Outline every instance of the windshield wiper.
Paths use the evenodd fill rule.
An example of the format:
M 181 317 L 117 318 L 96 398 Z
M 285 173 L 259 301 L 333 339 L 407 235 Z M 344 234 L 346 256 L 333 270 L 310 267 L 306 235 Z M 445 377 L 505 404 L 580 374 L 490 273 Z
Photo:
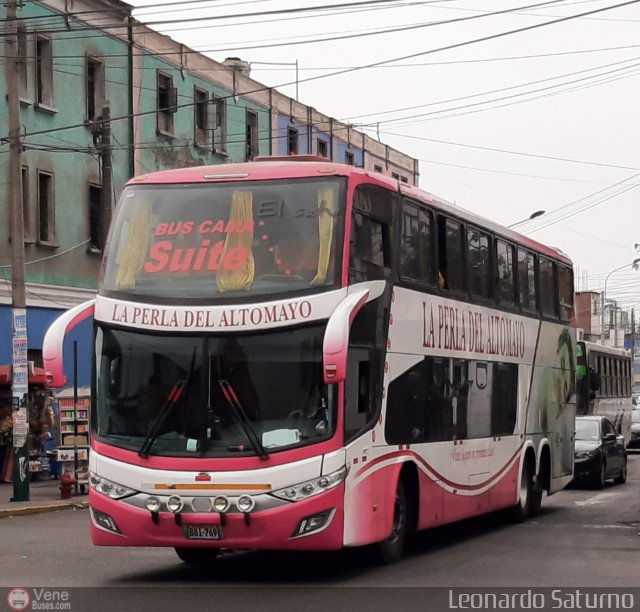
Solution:
M 194 350 L 190 366 L 186 380 L 181 379 L 177 381 L 169 393 L 165 402 L 157 416 L 151 425 L 149 432 L 138 452 L 139 456 L 145 458 L 147 457 L 152 446 L 159 434 L 161 428 L 165 423 L 172 409 L 177 403 L 181 397 L 185 389 L 190 385 L 195 363 L 195 348 Z
M 242 428 L 254 451 L 259 458 L 266 461 L 269 457 L 269 454 L 262 444 L 256 432 L 246 414 L 238 397 L 230 383 L 224 379 L 219 379 L 218 383 L 228 404 L 232 409 L 236 419 Z

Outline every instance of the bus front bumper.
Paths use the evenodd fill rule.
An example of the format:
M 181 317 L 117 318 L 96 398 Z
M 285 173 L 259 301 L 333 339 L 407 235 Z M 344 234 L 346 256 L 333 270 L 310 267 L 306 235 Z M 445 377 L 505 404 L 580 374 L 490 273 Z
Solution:
M 291 550 L 336 550 L 343 546 L 343 523 L 344 482 L 334 488 L 304 500 L 287 503 L 278 507 L 246 514 L 229 512 L 223 516 L 215 512 L 200 513 L 188 512 L 177 515 L 170 512 L 159 512 L 154 516 L 150 511 L 104 496 L 90 488 L 91 535 L 94 544 L 100 546 L 142 546 L 247 549 Z M 201 538 L 213 535 L 221 539 L 191 539 L 196 531 Z M 216 529 L 194 529 L 193 527 L 216 527 Z

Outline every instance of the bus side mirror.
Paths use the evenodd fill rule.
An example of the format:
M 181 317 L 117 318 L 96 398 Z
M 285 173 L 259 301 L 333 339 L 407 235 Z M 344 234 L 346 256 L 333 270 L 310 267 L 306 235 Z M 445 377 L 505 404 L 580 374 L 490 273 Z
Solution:
M 348 292 L 346 296 L 338 305 L 330 317 L 326 327 L 323 345 L 323 366 L 324 382 L 328 384 L 342 382 L 346 379 L 347 361 L 350 328 L 355 316 L 364 304 L 377 298 L 384 292 L 386 281 L 372 281 L 356 286 L 352 292 Z

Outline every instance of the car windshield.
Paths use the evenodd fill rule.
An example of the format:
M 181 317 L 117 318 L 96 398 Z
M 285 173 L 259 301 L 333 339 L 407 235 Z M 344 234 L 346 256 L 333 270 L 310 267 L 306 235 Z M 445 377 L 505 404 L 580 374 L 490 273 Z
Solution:
M 591 441 L 595 441 L 600 440 L 599 422 L 596 420 L 576 419 L 575 423 L 576 435 L 576 440 Z
M 105 260 L 105 269 L 101 291 L 103 295 L 124 296 L 170 303 L 212 303 L 222 300 L 255 300 L 256 295 L 329 290 L 339 281 L 341 235 L 344 215 L 344 180 L 334 178 L 213 184 L 164 185 L 134 185 L 126 188 L 119 203 Z
M 242 454 L 265 455 L 279 450 L 326 440 L 334 434 L 336 425 L 335 386 L 324 384 L 322 373 L 322 344 L 324 324 L 301 328 L 242 335 L 193 336 L 151 335 L 98 327 L 95 340 L 96 378 L 96 407 L 93 424 L 95 435 L 103 441 L 147 455 L 196 456 L 223 456 Z

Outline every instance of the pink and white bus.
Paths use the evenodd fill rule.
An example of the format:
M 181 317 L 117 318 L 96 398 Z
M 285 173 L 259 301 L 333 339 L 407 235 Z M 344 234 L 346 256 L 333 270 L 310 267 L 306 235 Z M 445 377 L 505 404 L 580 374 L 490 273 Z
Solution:
M 575 403 L 575 343 L 572 266 L 566 255 L 419 190 L 372 172 L 319 159 L 269 159 L 244 164 L 188 168 L 136 177 L 124 189 L 112 225 L 96 300 L 68 312 L 48 331 L 44 349 L 46 368 L 61 382 L 63 333 L 91 313 L 95 319 L 90 482 L 91 534 L 97 546 L 172 546 L 183 561 L 197 563 L 211 561 L 221 549 L 325 550 L 367 545 L 386 563 L 398 559 L 409 533 L 507 507 L 519 521 L 538 512 L 543 493 L 553 494 L 572 480 Z

